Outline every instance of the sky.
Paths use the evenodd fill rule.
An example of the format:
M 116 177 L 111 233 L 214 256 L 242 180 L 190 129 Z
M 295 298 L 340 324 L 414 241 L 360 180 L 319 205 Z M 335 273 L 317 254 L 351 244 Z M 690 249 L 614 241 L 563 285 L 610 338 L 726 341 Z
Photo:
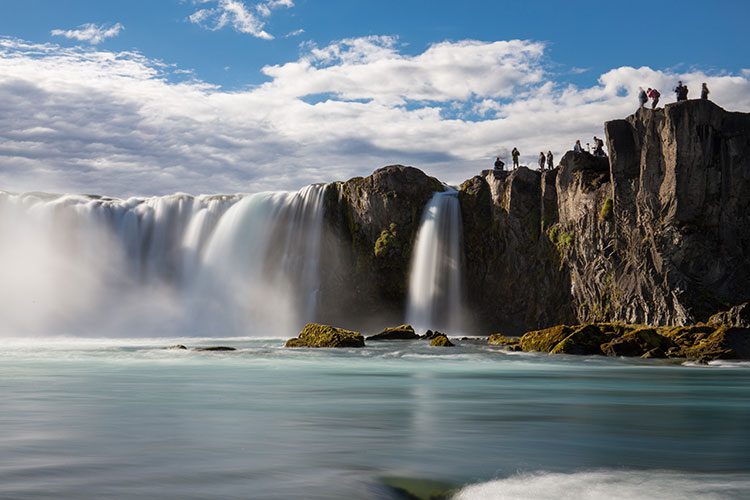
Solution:
M 603 122 L 624 117 L 636 110 L 638 86 L 659 88 L 663 103 L 675 101 L 671 90 L 679 79 L 686 81 L 694 98 L 702 82 L 708 82 L 712 100 L 726 109 L 750 112 L 750 34 L 745 25 L 750 13 L 750 2 L 738 0 L 657 2 L 636 7 L 616 2 L 389 0 L 85 0 L 0 0 L 0 190 L 93 193 L 117 196 L 249 192 L 298 189 L 310 183 L 348 179 L 394 163 L 413 165 L 453 185 L 462 182 L 518 146 L 524 163 L 535 164 L 539 152 L 551 150 L 558 160 L 579 138 L 584 144 L 603 134 Z

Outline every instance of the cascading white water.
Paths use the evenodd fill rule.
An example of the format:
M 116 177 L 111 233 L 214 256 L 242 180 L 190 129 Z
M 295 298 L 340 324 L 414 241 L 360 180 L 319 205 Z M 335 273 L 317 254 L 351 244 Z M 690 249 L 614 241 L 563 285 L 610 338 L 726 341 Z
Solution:
M 149 335 L 233 335 L 290 336 L 305 321 L 314 320 L 319 277 L 324 185 L 311 185 L 299 191 L 226 196 L 191 196 L 182 194 L 152 198 L 115 199 L 89 196 L 51 195 L 36 193 L 18 194 L 0 193 L 0 334 L 19 335 L 39 333 Z
M 417 235 L 415 247 L 413 251 L 410 274 L 407 313 L 407 322 L 411 324 L 418 330 L 435 329 L 451 333 L 461 332 L 464 326 L 463 287 L 463 232 L 460 207 L 457 191 L 449 189 L 443 192 L 435 193 L 425 208 Z

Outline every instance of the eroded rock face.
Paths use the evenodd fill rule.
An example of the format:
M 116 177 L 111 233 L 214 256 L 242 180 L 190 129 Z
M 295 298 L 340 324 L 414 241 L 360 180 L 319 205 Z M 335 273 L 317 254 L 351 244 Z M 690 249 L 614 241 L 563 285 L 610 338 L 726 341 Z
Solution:
M 459 191 L 463 222 L 468 306 L 474 318 L 474 326 L 477 332 L 502 330 L 511 333 L 519 333 L 531 328 L 569 321 L 572 317 L 568 270 L 561 266 L 560 254 L 546 235 L 546 227 L 557 218 L 556 196 L 549 186 L 554 184 L 556 171 L 542 173 L 522 167 L 512 172 L 486 171 L 462 184 Z
M 668 105 L 657 111 L 643 109 L 624 120 L 618 120 L 605 124 L 611 159 L 615 254 L 612 259 L 614 272 L 614 287 L 621 292 L 612 302 L 611 318 L 632 322 L 656 324 L 684 324 L 707 320 L 715 312 L 750 299 L 750 145 L 750 114 L 727 112 L 710 101 L 694 100 Z

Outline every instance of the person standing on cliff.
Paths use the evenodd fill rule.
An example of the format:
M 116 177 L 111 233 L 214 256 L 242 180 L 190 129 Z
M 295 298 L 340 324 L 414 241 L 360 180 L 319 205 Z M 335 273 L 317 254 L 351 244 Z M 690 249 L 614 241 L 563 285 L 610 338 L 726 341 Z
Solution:
M 647 92 L 647 96 L 652 99 L 652 109 L 655 109 L 658 103 L 660 96 L 660 94 L 657 89 L 648 88 Z
M 701 99 L 704 100 L 708 100 L 709 90 L 706 83 L 702 83 L 701 95 Z
M 514 170 L 519 167 L 519 161 L 520 153 L 516 147 L 514 147 L 511 153 L 512 157 L 513 167 Z
M 603 146 L 604 145 L 603 140 L 598 138 L 594 135 L 593 139 L 595 147 L 594 152 L 594 156 L 601 157 L 606 157 L 606 154 L 604 153 Z
M 576 140 L 573 150 L 576 153 L 583 153 L 584 151 L 580 142 L 580 140 Z
M 687 100 L 688 91 L 688 87 L 685 85 L 683 85 L 682 81 L 678 81 L 678 83 L 677 88 L 676 86 L 674 90 L 678 102 Z
M 640 108 L 644 107 L 648 100 L 647 92 L 641 87 L 639 87 L 639 92 L 638 97 L 640 104 Z
M 540 152 L 539 157 L 539 163 L 540 171 L 544 171 L 545 169 L 545 164 L 546 158 L 543 152 Z
M 554 161 L 553 155 L 550 150 L 549 152 L 548 150 L 547 157 L 547 167 L 550 171 L 551 170 L 554 168 L 554 164 L 553 159 Z

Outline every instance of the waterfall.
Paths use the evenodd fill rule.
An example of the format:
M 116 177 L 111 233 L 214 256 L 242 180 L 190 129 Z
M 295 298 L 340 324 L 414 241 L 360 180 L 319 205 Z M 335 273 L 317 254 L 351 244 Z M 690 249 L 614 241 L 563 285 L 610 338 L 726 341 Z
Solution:
M 311 185 L 297 192 L 276 192 L 245 195 L 190 196 L 183 194 L 150 198 L 115 199 L 106 197 L 33 193 L 18 194 L 0 193 L 0 334 L 17 335 L 48 333 L 79 335 L 217 335 L 292 336 L 302 323 L 315 319 L 318 292 L 325 185 Z
M 410 274 L 407 313 L 407 322 L 411 324 L 418 330 L 435 329 L 450 333 L 460 332 L 464 326 L 463 317 L 463 233 L 459 200 L 455 189 L 435 193 L 425 208 L 417 235 L 415 247 L 413 251 Z

